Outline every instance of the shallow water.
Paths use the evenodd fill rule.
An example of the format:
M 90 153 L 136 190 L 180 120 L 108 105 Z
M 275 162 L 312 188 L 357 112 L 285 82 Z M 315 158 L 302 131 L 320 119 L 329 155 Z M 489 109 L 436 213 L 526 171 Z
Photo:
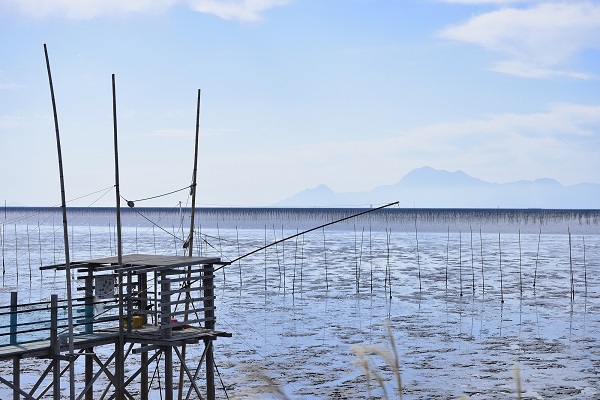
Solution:
M 516 398 L 515 364 L 520 370 L 523 399 L 600 399 L 600 271 L 600 230 L 597 223 L 579 225 L 577 221 L 557 220 L 552 229 L 521 220 L 488 226 L 475 219 L 446 223 L 389 224 L 384 220 L 372 219 L 359 224 L 346 224 L 344 228 L 316 230 L 241 259 L 217 273 L 217 328 L 232 332 L 234 337 L 217 340 L 215 358 L 222 380 L 230 398 L 247 398 L 258 390 L 268 399 L 266 384 L 272 383 L 292 399 L 367 398 L 368 390 L 364 374 L 353 362 L 358 359 L 352 347 L 376 344 L 392 351 L 385 324 L 389 322 L 398 354 L 405 399 L 457 398 L 466 393 L 472 399 Z M 38 266 L 62 260 L 60 224 L 38 223 L 4 225 L 5 271 L 0 299 L 5 305 L 11 291 L 18 290 L 25 302 L 47 298 L 50 293 L 64 294 L 64 277 L 51 271 L 39 272 Z M 196 241 L 196 253 L 231 260 L 304 228 L 291 224 L 271 224 L 261 219 L 241 228 L 224 223 L 201 228 L 205 241 Z M 124 252 L 182 254 L 180 229 L 171 220 L 161 229 L 139 223 L 123 228 Z M 72 260 L 111 255 L 114 251 L 114 227 L 84 218 L 71 230 Z M 381 358 L 372 355 L 370 363 L 386 382 L 385 387 L 392 398 L 396 398 L 394 374 Z M 377 382 L 371 382 L 374 397 L 384 395 Z M 0 386 L 0 399 L 8 395 L 7 388 Z M 1 366 L 3 377 L 9 368 Z M 320 224 L 311 218 L 312 227 Z

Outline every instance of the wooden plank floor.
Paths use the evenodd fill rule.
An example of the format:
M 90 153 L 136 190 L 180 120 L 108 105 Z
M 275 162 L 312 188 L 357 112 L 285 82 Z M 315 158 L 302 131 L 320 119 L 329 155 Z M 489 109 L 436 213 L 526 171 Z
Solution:
M 218 337 L 231 337 L 231 333 L 206 329 L 199 327 L 191 327 L 179 330 L 173 330 L 171 338 L 166 340 L 161 337 L 161 332 L 157 326 L 150 325 L 139 329 L 135 329 L 129 334 L 125 333 L 125 341 L 128 342 L 148 344 L 160 343 L 162 345 L 178 345 L 183 342 L 192 342 L 207 339 L 212 340 Z M 24 343 L 0 346 L 0 360 L 6 360 L 16 358 L 47 357 L 51 355 L 50 339 L 46 339 Z M 74 349 L 78 350 L 83 348 L 94 347 L 115 343 L 119 336 L 119 327 L 100 331 L 89 334 L 78 334 L 74 335 Z M 68 344 L 64 342 L 61 345 L 61 352 L 68 351 Z

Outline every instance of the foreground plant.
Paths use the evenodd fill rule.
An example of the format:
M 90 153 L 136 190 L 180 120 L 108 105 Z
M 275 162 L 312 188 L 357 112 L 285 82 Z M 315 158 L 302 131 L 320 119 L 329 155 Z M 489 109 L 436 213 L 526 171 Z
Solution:
M 399 398 L 402 399 L 402 385 L 399 362 L 397 350 L 389 321 L 385 321 L 388 335 L 388 344 L 391 351 L 386 347 L 378 345 L 368 345 L 354 346 L 350 349 L 357 355 L 358 360 L 353 363 L 364 371 L 367 383 L 368 398 L 372 398 L 371 389 L 371 379 L 375 380 L 383 392 L 384 399 L 389 399 L 388 391 L 383 378 L 376 367 L 374 368 L 370 365 L 371 357 L 376 356 L 382 359 L 390 367 L 394 374 Z

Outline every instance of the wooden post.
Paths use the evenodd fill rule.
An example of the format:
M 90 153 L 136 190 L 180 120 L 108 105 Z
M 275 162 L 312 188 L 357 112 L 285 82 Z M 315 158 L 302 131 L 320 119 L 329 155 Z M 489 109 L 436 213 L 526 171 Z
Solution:
M 60 400 L 60 357 L 59 359 L 60 351 L 60 344 L 58 338 L 58 296 L 54 294 L 51 297 L 51 317 L 50 321 L 51 325 L 50 330 L 50 339 L 53 358 L 52 360 L 53 368 L 53 400 Z
M 138 295 L 140 298 L 140 308 L 142 311 L 143 324 L 146 325 L 148 321 L 147 322 L 148 297 L 147 277 L 147 273 L 142 273 L 138 275 Z M 140 392 L 140 400 L 148 400 L 148 384 L 149 380 L 148 371 L 148 352 L 144 351 L 141 355 Z
M 10 327 L 10 344 L 17 344 L 17 329 L 18 321 L 17 314 L 18 296 L 17 292 L 11 292 L 11 304 Z M 13 382 L 15 389 L 13 389 L 13 400 L 19 400 L 20 396 L 17 390 L 20 386 L 20 357 L 13 357 Z
M 171 323 L 171 313 L 170 296 L 169 292 L 171 287 L 170 284 L 171 282 L 168 276 L 168 270 L 164 270 L 160 277 L 161 291 L 161 319 L 160 326 L 162 334 L 162 339 L 171 339 L 172 331 L 169 326 Z M 173 400 L 173 366 L 172 347 L 168 345 L 163 346 L 164 357 L 165 389 L 165 400 Z
M 94 314 L 93 310 L 94 306 L 93 301 L 94 303 L 94 282 L 93 271 L 91 267 L 88 267 L 87 275 L 85 279 L 85 319 L 86 323 L 84 332 L 88 334 L 93 333 L 93 322 Z M 94 347 L 89 347 L 85 349 L 86 356 L 85 357 L 85 385 L 91 384 L 94 377 L 93 367 L 94 363 L 93 359 L 91 355 L 94 351 Z M 91 385 L 85 395 L 85 400 L 93 400 L 93 386 Z
M 214 284 L 213 280 L 214 272 L 214 264 L 204 265 L 203 272 L 202 285 L 205 289 L 204 290 L 205 326 L 206 329 L 214 330 L 215 326 L 214 297 Z M 206 376 L 207 400 L 215 400 L 214 366 L 213 341 L 210 339 L 205 339 L 206 353 Z

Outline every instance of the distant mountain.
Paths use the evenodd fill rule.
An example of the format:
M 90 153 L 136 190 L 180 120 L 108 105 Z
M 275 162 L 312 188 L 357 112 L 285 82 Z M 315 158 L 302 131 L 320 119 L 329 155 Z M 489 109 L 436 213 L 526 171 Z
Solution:
M 491 183 L 472 177 L 461 171 L 452 172 L 425 167 L 408 172 L 397 184 L 376 187 L 369 192 L 356 192 L 336 193 L 325 185 L 303 191 L 274 205 L 278 207 L 341 207 L 353 205 L 366 205 L 400 201 L 400 207 L 435 208 L 517 208 L 574 209 L 600 209 L 600 184 L 585 183 L 569 186 L 565 186 L 552 179 L 545 178 L 532 181 L 520 181 L 502 184 Z

